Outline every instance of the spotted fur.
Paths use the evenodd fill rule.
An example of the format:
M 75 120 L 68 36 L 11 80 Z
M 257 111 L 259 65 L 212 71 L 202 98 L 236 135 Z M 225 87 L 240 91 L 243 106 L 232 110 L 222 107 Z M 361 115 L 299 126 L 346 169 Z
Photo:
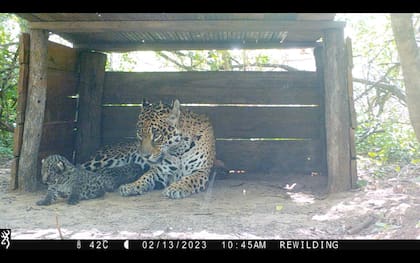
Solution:
M 60 155 L 50 155 L 42 161 L 42 166 L 41 171 L 42 177 L 42 181 L 48 185 L 47 195 L 43 199 L 38 201 L 36 205 L 49 205 L 56 201 L 57 197 L 67 198 L 67 204 L 77 204 L 81 200 L 91 199 L 102 196 L 107 192 L 115 191 L 121 184 L 134 181 L 139 177 L 143 172 L 140 166 L 134 164 L 130 164 L 114 168 L 104 168 L 100 169 L 96 172 L 91 172 L 75 166 L 64 157 Z
M 206 189 L 209 176 L 215 157 L 215 140 L 212 125 L 206 116 L 200 115 L 181 107 L 179 101 L 175 100 L 172 105 L 162 103 L 154 104 L 144 103 L 139 115 L 137 125 L 137 140 L 116 146 L 112 146 L 101 150 L 88 161 L 83 164 L 83 168 L 94 171 L 102 167 L 116 167 L 132 162 L 141 166 L 146 172 L 135 182 L 119 186 L 119 191 L 122 196 L 141 195 L 160 186 L 165 188 L 163 194 L 168 197 L 174 199 L 183 198 Z

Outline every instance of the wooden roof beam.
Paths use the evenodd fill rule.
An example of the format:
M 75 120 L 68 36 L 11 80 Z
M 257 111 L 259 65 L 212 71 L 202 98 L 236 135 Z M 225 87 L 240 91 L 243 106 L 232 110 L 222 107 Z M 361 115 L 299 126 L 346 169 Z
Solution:
M 92 21 L 84 22 L 80 21 L 76 22 L 31 22 L 28 28 L 35 29 L 44 29 L 59 33 L 64 32 L 70 33 L 73 32 L 84 32 L 88 33 L 101 32 L 267 32 L 290 31 L 317 31 L 334 28 L 343 28 L 346 22 L 332 21 L 279 21 L 267 20 L 263 21 L 259 20 L 209 20 L 205 21 L 201 20 L 180 20 L 178 21 Z
M 310 48 L 322 45 L 322 43 L 316 42 L 296 42 L 272 43 L 274 42 L 266 43 L 225 43 L 219 42 L 215 43 L 211 42 L 201 43 L 159 43 L 153 42 L 147 43 L 128 43 L 108 42 L 106 43 L 80 43 L 74 46 L 83 49 L 95 50 L 105 52 L 119 52 L 142 51 L 160 51 L 183 50 L 211 50 L 216 49 L 220 50 L 239 49 L 277 49 L 300 48 Z

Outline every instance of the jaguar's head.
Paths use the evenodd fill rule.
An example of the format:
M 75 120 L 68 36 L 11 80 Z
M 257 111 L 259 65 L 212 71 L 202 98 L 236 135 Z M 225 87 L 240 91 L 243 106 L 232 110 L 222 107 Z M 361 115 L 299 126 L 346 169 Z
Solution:
M 181 112 L 180 109 L 180 102 L 176 99 L 172 105 L 162 103 L 154 104 L 153 105 L 143 101 L 143 106 L 138 118 L 137 129 L 137 137 L 139 141 L 139 150 L 145 158 L 152 162 L 160 162 L 165 154 L 170 148 L 175 147 L 181 142 L 182 135 L 179 128 L 179 121 Z
M 43 183 L 52 184 L 60 183 L 64 178 L 63 179 L 63 174 L 72 164 L 64 157 L 60 155 L 54 154 L 56 155 L 51 155 L 42 160 L 41 174 Z

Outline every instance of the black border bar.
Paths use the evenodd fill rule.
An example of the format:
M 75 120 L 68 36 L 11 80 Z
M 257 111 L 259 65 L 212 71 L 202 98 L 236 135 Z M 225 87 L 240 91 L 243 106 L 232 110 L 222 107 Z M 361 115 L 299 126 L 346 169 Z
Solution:
M 420 240 L 254 240 L 180 240 L 176 239 L 172 240 L 161 240 L 157 239 L 139 240 L 107 240 L 103 239 L 91 240 L 12 240 L 7 250 L 105 250 L 206 250 L 326 250 L 330 251 L 339 250 L 416 250 L 420 251 Z M 0 250 L 4 250 L 5 246 L 0 246 Z

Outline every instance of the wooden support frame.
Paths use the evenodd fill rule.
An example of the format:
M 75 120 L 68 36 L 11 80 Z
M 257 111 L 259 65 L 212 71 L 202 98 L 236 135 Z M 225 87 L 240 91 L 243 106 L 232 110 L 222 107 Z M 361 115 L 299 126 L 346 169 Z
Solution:
M 345 50 L 344 37 L 343 29 L 330 29 L 325 31 L 324 38 L 324 74 L 325 106 L 325 118 L 327 153 L 328 185 L 328 189 L 330 193 L 345 191 L 351 189 L 350 158 L 350 136 L 349 132 L 350 122 L 350 114 L 349 99 L 347 81 L 347 62 Z
M 30 23 L 30 62 L 22 62 L 29 52 L 24 54 L 21 63 L 23 76 L 28 75 L 26 84 L 22 81 L 19 86 L 24 94 L 24 86 L 28 86 L 27 105 L 19 104 L 25 114 L 18 114 L 16 137 L 14 152 L 15 158 L 12 169 L 11 188 L 18 188 L 27 191 L 37 190 L 38 175 L 35 171 L 39 171 L 40 143 L 46 107 L 47 65 L 47 30 L 59 33 L 82 33 L 129 32 L 214 32 L 226 31 L 231 32 L 298 32 L 303 34 L 308 32 L 317 33 L 317 38 L 323 32 L 323 42 L 295 42 L 245 43 L 238 43 L 240 48 L 281 48 L 292 47 L 296 45 L 316 47 L 315 54 L 317 62 L 318 81 L 323 84 L 321 110 L 326 112 L 317 123 L 325 124 L 317 134 L 316 148 L 326 147 L 325 156 L 320 156 L 317 160 L 328 174 L 328 192 L 345 191 L 356 186 L 356 154 L 354 144 L 354 131 L 356 124 L 352 98 L 351 73 L 351 43 L 344 43 L 343 29 L 345 23 L 333 21 L 306 21 L 246 20 L 185 20 L 167 21 L 158 20 L 156 21 L 74 21 L 51 22 L 41 21 Z M 85 161 L 103 142 L 102 118 L 106 111 L 102 112 L 102 98 L 107 99 L 106 92 L 103 96 L 106 55 L 100 53 L 90 52 L 82 52 L 78 64 L 80 72 L 79 78 L 78 131 L 73 146 L 76 153 L 75 162 Z M 147 43 L 123 42 L 98 42 L 86 40 L 78 43 L 75 48 L 80 48 L 109 51 L 136 50 L 220 49 L 235 43 L 193 42 L 193 41 L 183 43 L 169 42 Z M 44 131 L 50 142 L 52 137 Z M 243 148 L 250 149 L 245 143 Z M 264 146 L 262 152 L 268 152 Z M 223 141 L 218 144 L 228 145 Z M 26 118 L 24 130 L 23 123 Z M 233 149 L 228 147 L 226 151 Z
M 25 116 L 26 103 L 27 99 L 28 85 L 29 71 L 30 37 L 28 33 L 22 33 L 20 37 L 19 46 L 19 68 L 20 66 L 18 86 L 17 89 L 18 97 L 16 109 L 16 127 L 14 133 L 14 141 L 13 154 L 14 158 L 12 162 L 11 171 L 11 175 L 10 190 L 14 190 L 18 188 L 18 176 L 19 158 L 21 151 L 23 135 Z
M 85 160 L 100 147 L 101 141 L 101 126 L 102 100 L 103 90 L 105 71 L 106 55 L 101 53 L 91 52 L 82 52 L 80 55 L 79 98 L 78 121 L 75 148 L 76 155 L 75 158 L 77 163 Z
M 48 35 L 47 31 L 32 29 L 30 33 L 29 78 L 27 103 L 25 113 L 25 128 L 23 132 L 23 139 L 18 169 L 18 184 L 20 190 L 29 191 L 33 191 L 37 190 L 38 184 L 38 162 L 39 148 L 41 140 L 43 122 L 46 102 L 47 80 L 47 47 Z
M 314 49 L 314 56 L 316 64 L 317 80 L 321 88 L 322 87 L 324 87 L 324 48 L 322 47 L 318 47 Z M 324 155 L 320 157 L 321 162 L 321 173 L 325 175 L 328 175 L 327 161 L 326 156 L 326 151 L 324 151 Z M 326 134 L 325 125 L 321 127 L 320 134 L 320 141 L 325 143 L 324 144 L 323 146 L 325 150 L 326 145 L 325 146 L 326 138 Z M 325 100 L 320 105 L 320 110 L 323 114 L 321 114 L 320 119 L 319 121 L 324 124 L 325 124 Z M 326 89 L 322 88 L 320 90 L 320 97 L 323 98 L 325 97 L 325 90 Z
M 348 36 L 346 39 L 346 50 L 347 72 L 347 82 L 349 98 L 350 116 L 349 140 L 350 146 L 350 163 L 351 185 L 352 188 L 357 188 L 357 156 L 355 144 L 355 131 L 357 127 L 357 120 L 356 111 L 354 106 L 353 91 L 353 80 L 352 73 L 353 63 L 352 44 L 351 40 Z

